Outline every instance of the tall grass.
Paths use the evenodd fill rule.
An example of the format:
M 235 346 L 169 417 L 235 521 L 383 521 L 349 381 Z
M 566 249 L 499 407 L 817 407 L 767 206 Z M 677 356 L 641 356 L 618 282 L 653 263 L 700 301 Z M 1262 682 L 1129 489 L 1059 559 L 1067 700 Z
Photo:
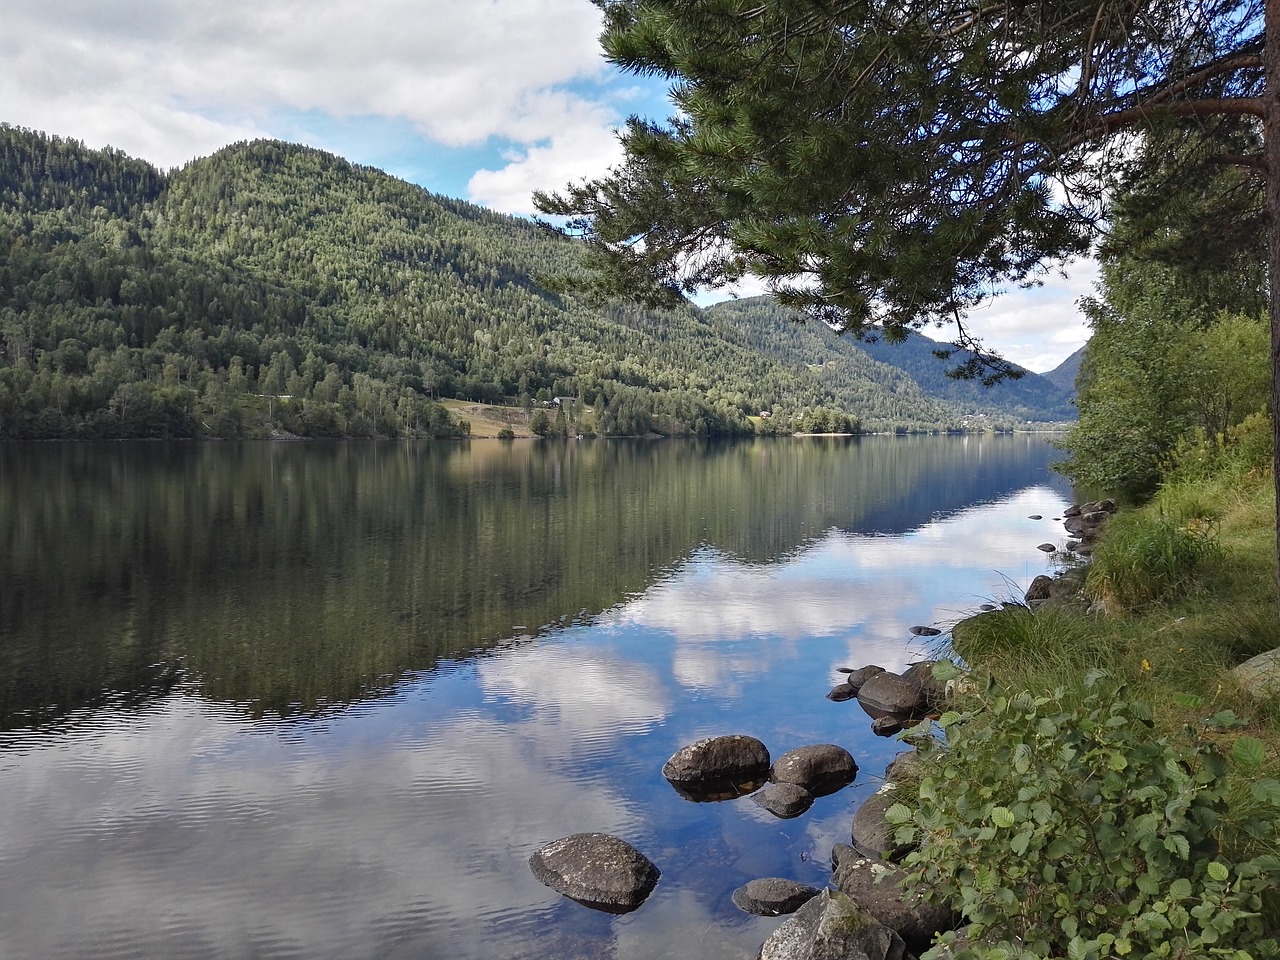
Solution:
M 1109 614 L 1134 612 L 1184 596 L 1197 586 L 1197 574 L 1207 566 L 1222 560 L 1223 552 L 1218 536 L 1219 520 L 1202 514 L 1206 511 L 1180 510 L 1172 512 L 1157 508 L 1120 514 L 1111 520 L 1101 542 L 1094 552 L 1085 580 L 1086 593 L 1103 604 Z
M 1019 605 L 1012 605 L 962 620 L 952 631 L 951 651 L 970 664 L 994 667 L 1003 679 L 1018 674 L 1029 680 L 1029 675 L 1064 676 L 1082 676 L 1092 668 L 1109 668 L 1115 665 L 1117 652 L 1108 633 L 1091 620 L 1064 608 L 1050 605 L 1032 609 Z

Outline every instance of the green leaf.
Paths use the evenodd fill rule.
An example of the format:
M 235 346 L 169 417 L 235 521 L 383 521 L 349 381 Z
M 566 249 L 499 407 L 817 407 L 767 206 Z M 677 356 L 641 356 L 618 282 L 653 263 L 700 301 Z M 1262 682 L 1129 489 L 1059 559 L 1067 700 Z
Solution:
M 1185 860 L 1189 857 L 1190 851 L 1189 843 L 1185 836 L 1178 834 L 1174 834 L 1165 838 L 1164 843 L 1165 849 L 1178 855 L 1181 859 Z
M 1192 886 L 1190 880 L 1184 877 L 1180 877 L 1172 882 L 1169 886 L 1169 896 L 1174 899 L 1179 900 L 1190 898 L 1192 894 Z
M 1173 696 L 1174 702 L 1179 706 L 1188 709 L 1197 709 L 1204 705 L 1204 698 L 1198 695 L 1182 693 L 1178 693 Z
M 940 717 L 938 721 L 939 725 L 945 729 L 955 725 L 963 719 L 961 714 L 955 711 L 946 711 Z
M 990 816 L 991 820 L 994 825 L 999 828 L 1005 829 L 1013 827 L 1016 822 L 1014 815 L 1007 807 L 998 806 L 991 809 Z
M 1229 871 L 1227 867 L 1220 862 L 1214 861 L 1208 864 L 1206 869 L 1210 878 L 1219 883 L 1224 882 L 1229 878 Z
M 1238 716 L 1233 710 L 1227 709 L 1218 712 L 1203 721 L 1205 727 L 1224 729 L 1230 729 L 1245 726 L 1247 722 Z
M 895 802 L 885 812 L 884 817 L 890 824 L 899 825 L 909 822 L 913 817 L 913 813 L 911 809 L 900 802 Z
M 1231 750 L 1232 761 L 1245 772 L 1256 769 L 1266 761 L 1266 746 L 1260 739 L 1249 736 L 1240 736 L 1233 744 Z
M 959 677 L 961 673 L 954 663 L 948 660 L 939 660 L 932 666 L 932 674 L 934 679 L 943 682 L 949 681 Z
M 1253 797 L 1260 802 L 1269 803 L 1273 806 L 1280 806 L 1280 781 L 1268 777 L 1253 784 L 1251 790 Z

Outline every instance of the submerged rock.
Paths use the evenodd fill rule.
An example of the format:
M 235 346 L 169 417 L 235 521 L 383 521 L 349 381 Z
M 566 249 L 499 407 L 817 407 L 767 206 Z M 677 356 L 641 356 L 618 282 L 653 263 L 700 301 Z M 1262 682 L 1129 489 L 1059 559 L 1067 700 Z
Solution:
M 887 715 L 875 718 L 871 723 L 870 729 L 874 736 L 888 737 L 895 736 L 907 727 L 903 720 L 892 716 Z
M 836 792 L 854 780 L 858 770 L 857 763 L 847 750 L 835 744 L 808 745 L 789 751 L 781 756 L 773 765 L 769 778 L 776 783 L 790 783 L 802 787 L 815 796 L 821 796 Z
M 764 744 L 756 738 L 744 735 L 728 735 L 703 739 L 681 748 L 663 765 L 662 774 L 683 797 L 699 802 L 729 799 L 751 793 L 767 780 L 770 767 L 770 755 Z
M 779 819 L 791 819 L 804 813 L 811 807 L 815 799 L 813 794 L 803 787 L 793 783 L 770 783 L 752 796 L 752 800 Z
M 923 626 L 917 625 L 909 628 L 909 632 L 918 637 L 931 637 L 938 636 L 943 632 L 939 629 L 931 626 Z
M 849 683 L 840 683 L 833 687 L 826 696 L 827 699 L 837 702 L 841 702 L 846 701 L 855 697 L 858 690 Z
M 569 836 L 549 843 L 530 857 L 529 864 L 534 877 L 548 887 L 586 906 L 612 913 L 630 912 L 640 906 L 655 887 L 660 875 L 658 868 L 634 847 L 619 838 L 599 833 L 586 833 Z
M 731 898 L 733 903 L 745 912 L 759 916 L 776 916 L 793 913 L 807 901 L 818 895 L 821 891 L 817 888 L 782 878 L 764 878 L 751 881 L 733 892 Z

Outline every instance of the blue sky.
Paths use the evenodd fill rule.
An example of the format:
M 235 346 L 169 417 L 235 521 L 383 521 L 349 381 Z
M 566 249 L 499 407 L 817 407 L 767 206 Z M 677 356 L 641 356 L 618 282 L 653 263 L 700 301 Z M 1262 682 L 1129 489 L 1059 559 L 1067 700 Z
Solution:
M 599 11 L 586 0 L 7 0 L 0 44 L 0 121 L 79 139 L 96 148 L 108 144 L 163 167 L 175 167 L 238 140 L 269 137 L 310 144 L 450 195 L 518 215 L 531 213 L 530 193 L 602 172 L 621 155 L 613 131 L 630 114 L 666 117 L 665 89 L 654 81 L 621 74 L 603 61 L 598 48 Z M 988 344 L 1034 370 L 1050 370 L 1088 337 L 1074 301 L 1090 291 L 1095 269 L 1086 263 L 1032 291 L 1014 291 L 972 315 L 972 327 Z M 761 289 L 748 283 L 739 291 L 746 296 Z

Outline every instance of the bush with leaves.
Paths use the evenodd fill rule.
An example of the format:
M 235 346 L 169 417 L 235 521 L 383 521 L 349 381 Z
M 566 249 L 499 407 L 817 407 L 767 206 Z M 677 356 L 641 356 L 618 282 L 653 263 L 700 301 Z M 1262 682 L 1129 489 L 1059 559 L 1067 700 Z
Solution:
M 1224 957 L 1251 960 L 1276 956 L 1280 949 L 1261 917 L 1264 896 L 1280 874 L 1273 818 L 1234 814 L 1226 802 L 1232 776 L 1255 778 L 1251 788 L 1260 809 L 1280 808 L 1280 782 L 1256 776 L 1266 754 L 1261 740 L 1237 738 L 1227 757 L 1193 729 L 1171 738 L 1153 732 L 1150 707 L 1128 698 L 1125 688 L 1104 671 L 1091 671 L 1081 690 L 1044 697 L 1009 695 L 992 685 L 966 712 L 947 712 L 940 720 L 948 744 L 926 737 L 921 740 L 927 763 L 916 809 L 899 802 L 887 812 L 899 843 L 917 847 L 905 860 L 910 884 L 952 904 L 970 924 L 964 941 L 949 933 L 925 957 L 972 960 Z

